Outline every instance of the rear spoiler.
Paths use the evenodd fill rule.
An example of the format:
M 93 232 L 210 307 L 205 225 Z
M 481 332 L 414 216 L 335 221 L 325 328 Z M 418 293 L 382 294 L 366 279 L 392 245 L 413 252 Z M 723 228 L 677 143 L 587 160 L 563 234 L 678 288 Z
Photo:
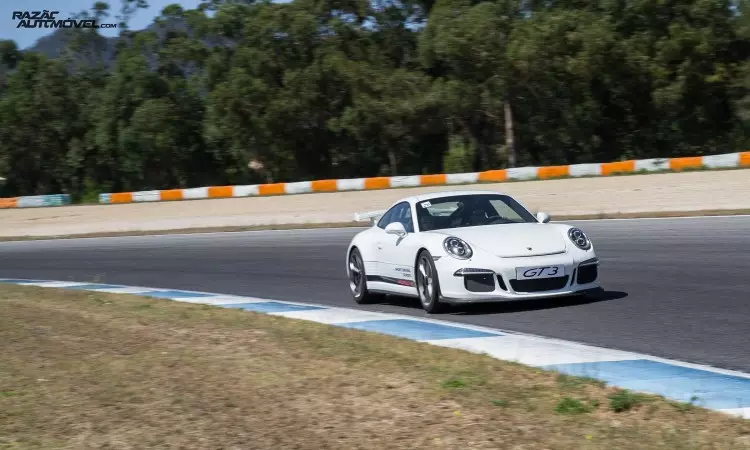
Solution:
M 373 224 L 387 211 L 381 210 L 377 211 L 358 213 L 354 213 L 354 222 L 361 222 L 365 221 L 369 219 L 371 224 Z

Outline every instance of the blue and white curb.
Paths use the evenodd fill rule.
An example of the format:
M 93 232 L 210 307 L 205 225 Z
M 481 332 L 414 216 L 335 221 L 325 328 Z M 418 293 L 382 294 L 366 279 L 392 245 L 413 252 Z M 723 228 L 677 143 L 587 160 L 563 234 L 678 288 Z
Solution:
M 702 407 L 750 419 L 750 374 L 660 358 L 648 355 L 591 346 L 573 342 L 487 328 L 395 314 L 373 312 L 311 304 L 202 292 L 93 283 L 16 279 L 0 279 L 0 283 L 122 294 L 129 294 L 192 303 L 239 309 L 391 335 L 440 346 L 455 348 L 488 355 L 495 358 L 568 374 L 599 379 L 612 386 L 659 395 L 681 402 L 690 402 Z

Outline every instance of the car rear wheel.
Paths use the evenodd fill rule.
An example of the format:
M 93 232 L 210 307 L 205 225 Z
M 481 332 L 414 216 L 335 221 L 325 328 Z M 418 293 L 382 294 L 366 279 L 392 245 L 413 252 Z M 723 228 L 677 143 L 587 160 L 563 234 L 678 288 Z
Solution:
M 365 304 L 374 302 L 382 298 L 382 295 L 373 293 L 367 289 L 366 274 L 362 257 L 358 249 L 354 248 L 351 252 L 349 258 L 349 265 L 348 269 L 349 285 L 351 292 L 356 303 L 361 304 Z
M 438 313 L 443 311 L 446 305 L 440 301 L 440 288 L 437 273 L 432 256 L 429 252 L 425 250 L 419 255 L 417 263 L 416 282 L 420 301 L 424 310 L 430 313 Z

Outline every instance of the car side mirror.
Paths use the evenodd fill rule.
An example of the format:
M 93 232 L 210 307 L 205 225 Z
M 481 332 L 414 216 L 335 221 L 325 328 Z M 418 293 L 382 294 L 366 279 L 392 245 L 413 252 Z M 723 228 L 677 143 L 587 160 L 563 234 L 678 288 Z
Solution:
M 538 222 L 542 223 L 546 223 L 550 222 L 551 218 L 550 217 L 547 213 L 542 212 L 538 212 L 536 215 Z
M 390 222 L 385 228 L 385 232 L 388 234 L 392 234 L 401 237 L 406 236 L 407 232 L 404 226 L 401 222 Z

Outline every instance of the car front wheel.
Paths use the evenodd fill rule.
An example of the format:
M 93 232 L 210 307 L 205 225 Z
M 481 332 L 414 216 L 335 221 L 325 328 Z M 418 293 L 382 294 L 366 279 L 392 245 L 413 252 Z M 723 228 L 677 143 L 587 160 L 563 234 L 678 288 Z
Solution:
M 429 252 L 425 250 L 419 255 L 417 265 L 416 278 L 416 282 L 420 301 L 424 310 L 430 313 L 437 313 L 445 310 L 445 304 L 440 301 L 440 288 L 437 273 L 432 256 Z

